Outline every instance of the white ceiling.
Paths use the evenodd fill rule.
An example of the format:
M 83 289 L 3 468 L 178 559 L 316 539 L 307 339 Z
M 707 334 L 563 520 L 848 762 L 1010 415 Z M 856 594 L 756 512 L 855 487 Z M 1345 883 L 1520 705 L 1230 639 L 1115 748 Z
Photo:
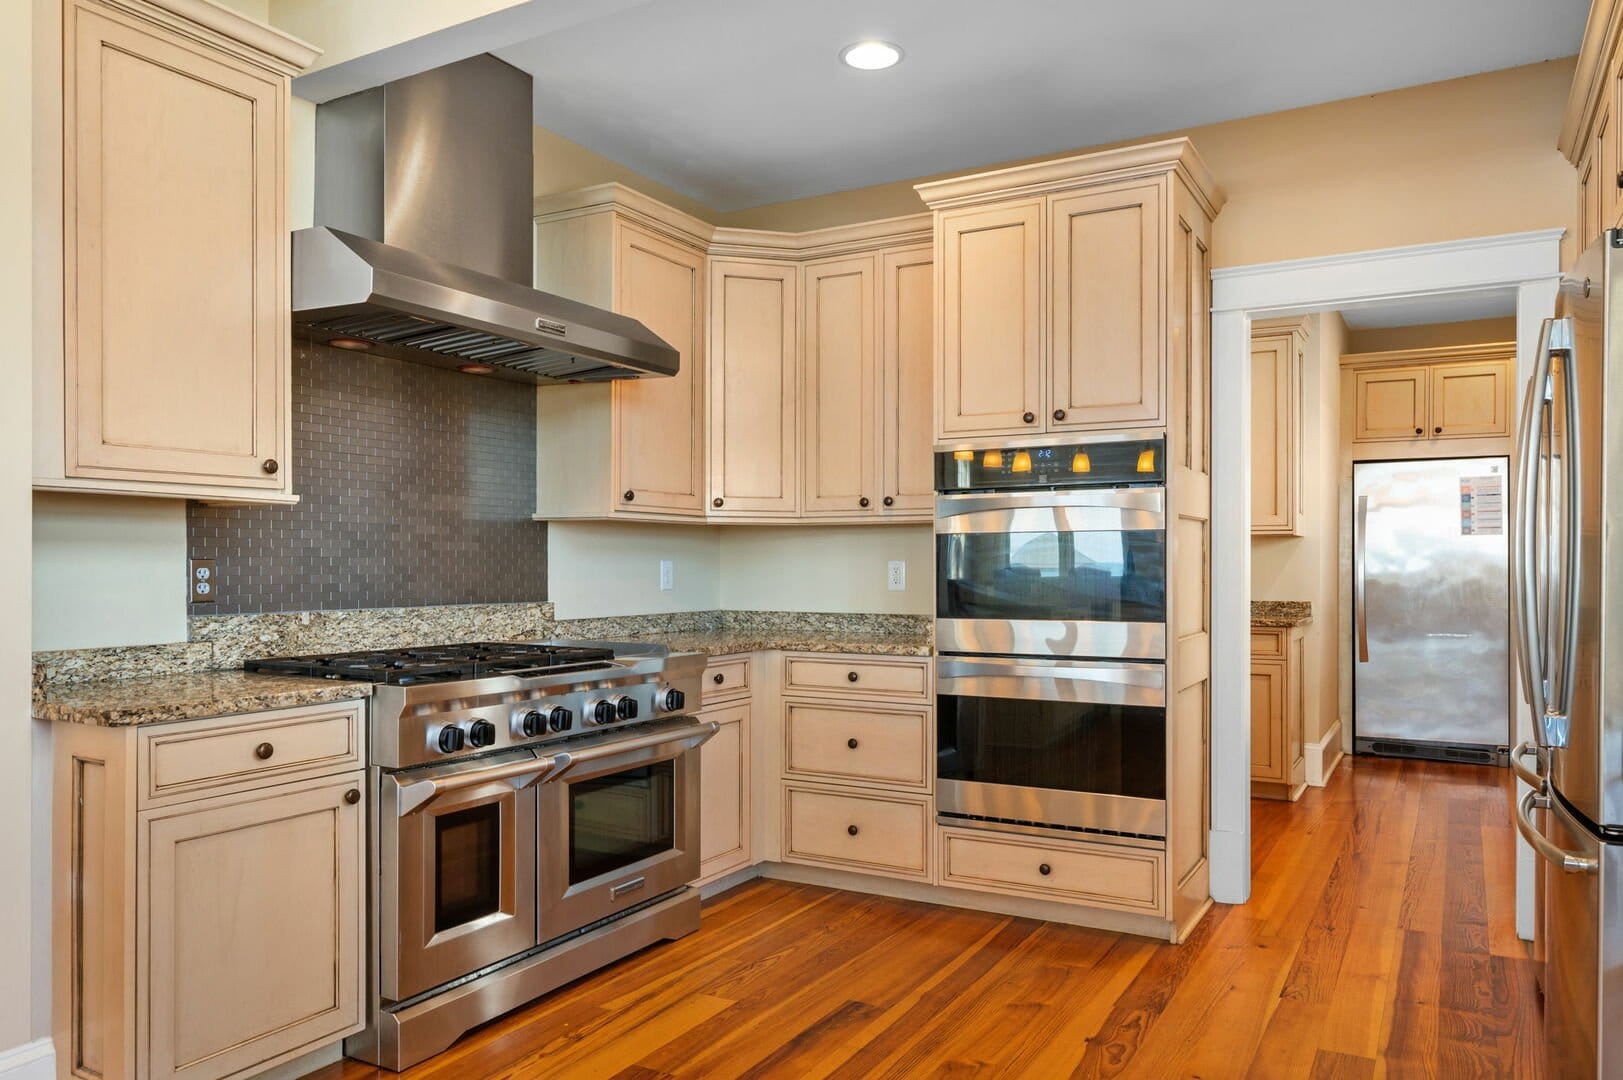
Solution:
M 319 72 L 299 92 L 314 98 L 404 74 L 486 49 L 534 75 L 536 123 L 722 211 L 1049 153 L 1572 55 L 1580 42 L 1589 0 L 1042 0 L 618 0 L 533 0 L 469 27 Z M 894 41 L 906 51 L 903 63 L 884 72 L 859 72 L 838 62 L 841 47 L 866 37 Z
M 1514 316 L 1516 312 L 1516 292 L 1510 289 L 1496 290 L 1491 289 L 1462 293 L 1442 294 L 1417 297 L 1385 299 L 1343 309 L 1341 314 L 1347 326 L 1355 330 L 1415 326 Z

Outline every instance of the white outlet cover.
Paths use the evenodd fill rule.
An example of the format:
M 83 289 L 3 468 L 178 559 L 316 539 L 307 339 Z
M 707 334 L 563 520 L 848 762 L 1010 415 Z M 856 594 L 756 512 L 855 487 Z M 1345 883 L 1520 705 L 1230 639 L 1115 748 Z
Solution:
M 674 589 L 674 560 L 660 560 L 659 567 L 659 590 L 664 591 L 670 591 Z
M 904 591 L 906 586 L 906 564 L 904 560 L 892 560 L 888 562 L 887 585 L 889 591 Z

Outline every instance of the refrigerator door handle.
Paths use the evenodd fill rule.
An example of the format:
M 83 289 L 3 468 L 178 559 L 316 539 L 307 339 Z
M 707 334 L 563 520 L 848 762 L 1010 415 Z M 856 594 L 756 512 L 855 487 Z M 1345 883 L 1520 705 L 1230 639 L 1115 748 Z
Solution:
M 1549 377 L 1551 358 L 1550 341 L 1554 319 L 1543 320 L 1535 361 L 1524 400 L 1523 421 L 1518 449 L 1514 599 L 1518 616 L 1518 635 L 1524 696 L 1534 715 L 1536 737 L 1543 741 L 1541 719 L 1545 712 L 1544 657 L 1538 593 L 1538 515 L 1545 411 L 1542 402 Z
M 1354 561 L 1354 598 L 1355 628 L 1358 663 L 1369 663 L 1368 631 L 1365 598 L 1365 560 L 1368 495 L 1360 495 L 1357 499 L 1353 557 Z
M 1551 354 L 1562 353 L 1563 361 L 1560 381 L 1552 381 L 1552 398 L 1559 387 L 1564 443 L 1561 473 L 1564 483 L 1560 545 L 1561 618 L 1557 626 L 1560 645 L 1559 653 L 1552 650 L 1551 688 L 1543 722 L 1546 744 L 1558 748 L 1567 746 L 1576 664 L 1581 578 L 1579 543 L 1582 492 L 1580 426 L 1577 408 L 1577 366 L 1572 363 L 1573 327 L 1571 318 L 1553 321 L 1548 348 Z M 1555 418 L 1555 402 L 1551 402 L 1551 418 Z
M 1515 775 L 1539 794 L 1546 794 L 1547 784 L 1544 748 L 1533 743 L 1524 741 L 1515 747 L 1509 755 L 1509 764 Z M 1531 756 L 1537 768 L 1529 768 L 1522 759 Z
M 1550 809 L 1549 797 L 1530 791 L 1518 804 L 1516 814 L 1516 826 L 1521 835 L 1540 856 L 1567 873 L 1598 873 L 1600 860 L 1562 849 L 1545 837 L 1530 820 L 1533 808 Z

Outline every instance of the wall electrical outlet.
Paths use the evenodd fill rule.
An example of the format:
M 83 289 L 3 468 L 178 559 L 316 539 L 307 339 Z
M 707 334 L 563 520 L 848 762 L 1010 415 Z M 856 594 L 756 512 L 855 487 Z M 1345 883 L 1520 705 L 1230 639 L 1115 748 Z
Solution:
M 664 559 L 659 562 L 659 590 L 664 591 L 670 591 L 674 589 L 674 560 Z
M 904 591 L 906 587 L 906 564 L 904 560 L 892 560 L 888 562 L 887 585 L 889 591 Z
M 190 559 L 189 564 L 189 596 L 191 604 L 213 604 L 216 600 L 217 582 L 214 559 Z

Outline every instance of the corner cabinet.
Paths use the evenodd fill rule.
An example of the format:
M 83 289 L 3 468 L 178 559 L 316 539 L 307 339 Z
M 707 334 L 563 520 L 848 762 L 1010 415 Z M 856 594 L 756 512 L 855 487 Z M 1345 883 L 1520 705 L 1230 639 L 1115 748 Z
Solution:
M 1307 336 L 1304 320 L 1281 320 L 1253 324 L 1251 355 L 1251 454 L 1252 484 L 1251 530 L 1254 535 L 1302 535 L 1304 498 L 1302 453 L 1303 373 Z
M 48 289 L 42 303 L 60 302 L 61 349 L 48 348 L 36 360 L 36 487 L 237 501 L 290 501 L 290 293 L 286 209 L 290 81 L 319 51 L 217 6 L 177 0 L 66 0 L 61 10 L 60 191 L 37 196 L 59 210 L 61 293 Z
M 799 374 L 798 347 L 799 274 L 794 264 L 732 259 L 710 260 L 709 439 L 708 516 L 759 519 L 793 516 L 798 507 L 797 469 L 799 446 L 797 399 Z
M 361 1029 L 365 1016 L 366 783 L 364 702 L 342 702 L 219 719 L 130 727 L 58 726 L 54 741 L 54 1040 L 62 1076 L 214 1079 L 251 1074 L 330 1044 Z
M 935 442 L 948 445 L 968 439 L 1167 427 L 1174 372 L 1170 356 L 1183 345 L 1171 341 L 1177 298 L 1172 295 L 1179 230 L 1174 209 L 1188 195 L 1209 227 L 1223 199 L 1188 140 L 1170 141 L 921 184 L 917 190 L 936 213 L 937 277 L 937 382 Z

